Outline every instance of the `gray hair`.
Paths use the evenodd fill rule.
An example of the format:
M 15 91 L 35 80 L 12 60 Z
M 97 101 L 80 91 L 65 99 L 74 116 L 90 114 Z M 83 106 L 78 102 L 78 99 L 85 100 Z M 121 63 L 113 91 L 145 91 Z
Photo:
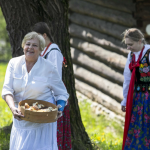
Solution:
M 22 41 L 22 47 L 23 49 L 27 40 L 35 39 L 35 38 L 39 40 L 40 51 L 43 51 L 45 47 L 45 40 L 42 35 L 37 34 L 39 33 L 34 32 L 31 32 L 27 33 Z

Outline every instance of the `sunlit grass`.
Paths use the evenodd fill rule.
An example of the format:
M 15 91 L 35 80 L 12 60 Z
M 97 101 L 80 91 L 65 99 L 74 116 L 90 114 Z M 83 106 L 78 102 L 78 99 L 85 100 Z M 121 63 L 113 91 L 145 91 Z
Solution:
M 103 115 L 99 116 L 99 117 L 94 114 L 91 110 L 91 103 L 85 100 L 79 102 L 80 110 L 83 123 L 88 134 L 92 142 L 95 146 L 95 149 L 98 150 L 98 149 L 103 150 L 121 150 L 122 142 L 123 130 L 121 125 L 112 120 L 107 118 Z
M 10 125 L 10 124 L 12 121 L 12 114 L 8 106 L 4 100 L 3 100 L 1 96 L 0 97 L 0 128 L 5 126 Z M 2 89 L 4 81 L 5 74 L 7 65 L 7 63 L 0 63 L 0 91 L 2 91 Z

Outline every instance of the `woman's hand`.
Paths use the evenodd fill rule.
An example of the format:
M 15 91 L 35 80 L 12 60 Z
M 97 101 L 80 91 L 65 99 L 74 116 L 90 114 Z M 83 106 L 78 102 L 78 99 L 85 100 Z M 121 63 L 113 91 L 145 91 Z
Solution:
M 121 110 L 124 112 L 126 112 L 126 106 L 121 106 Z
M 21 113 L 18 108 L 14 107 L 12 107 L 10 108 L 13 114 L 14 118 L 20 121 L 21 121 L 21 118 L 19 117 L 24 117 Z
M 57 115 L 57 119 L 59 119 L 62 115 L 62 111 L 58 111 Z

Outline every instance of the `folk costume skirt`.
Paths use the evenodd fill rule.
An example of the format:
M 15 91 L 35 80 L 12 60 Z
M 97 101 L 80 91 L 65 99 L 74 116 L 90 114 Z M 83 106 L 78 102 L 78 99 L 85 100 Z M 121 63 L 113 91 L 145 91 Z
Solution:
M 125 144 L 124 150 L 150 150 L 150 96 L 148 91 L 144 92 L 146 93 L 142 92 L 137 92 L 139 93 L 134 92 L 133 97 L 133 104 L 132 108 L 131 119 L 127 136 Z
M 64 109 L 63 114 L 63 116 L 58 119 L 57 122 L 57 136 L 58 150 L 70 150 L 72 149 L 71 138 L 71 133 L 70 120 L 69 105 L 70 104 L 67 104 Z

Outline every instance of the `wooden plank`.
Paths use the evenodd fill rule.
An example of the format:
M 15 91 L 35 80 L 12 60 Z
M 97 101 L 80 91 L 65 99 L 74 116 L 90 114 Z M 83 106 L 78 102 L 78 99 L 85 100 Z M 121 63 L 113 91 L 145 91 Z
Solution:
M 111 22 L 123 25 L 127 27 L 131 27 L 136 25 L 136 22 L 132 16 L 132 15 L 127 13 L 116 10 L 112 10 L 108 8 L 105 8 L 101 6 L 93 4 L 88 2 L 82 1 L 71 0 L 69 3 L 69 7 L 71 11 L 87 15 L 93 17 L 97 18 Z
M 123 72 L 126 62 L 126 60 L 127 58 L 123 56 L 106 50 L 101 47 L 94 44 L 89 43 L 85 41 L 75 38 L 71 38 L 70 41 L 71 46 L 81 51 L 87 55 L 91 57 L 96 60 L 103 62 L 105 64 L 106 64 L 115 70 L 121 70 L 119 71 Z
M 88 85 L 89 84 L 84 83 L 81 81 L 77 79 L 75 79 L 75 86 L 76 90 L 77 90 L 89 98 L 96 102 L 97 102 L 105 107 L 110 110 L 122 116 L 123 116 L 126 114 L 121 111 L 121 107 L 120 103 L 119 103 L 114 99 L 98 90 L 93 87 Z
M 121 40 L 116 39 L 105 34 L 100 33 L 88 28 L 79 26 L 75 24 L 70 24 L 69 28 L 69 32 L 72 37 L 74 37 L 82 39 L 91 43 L 97 44 L 98 45 L 106 49 L 117 53 L 122 55 L 127 56 L 127 55 L 129 51 L 122 46 L 126 46 L 121 43 Z
M 100 61 L 95 60 L 89 57 L 85 54 L 78 50 L 73 48 L 71 48 L 71 56 L 74 64 L 78 64 L 83 67 L 90 71 L 91 72 L 92 72 L 111 81 L 112 82 L 113 82 L 122 86 L 123 84 L 124 78 L 122 74 L 117 72 L 113 70 L 109 64 L 108 65 L 100 62 Z M 118 65 L 119 67 L 119 64 Z
M 78 65 L 73 65 L 74 73 L 74 74 L 76 78 L 81 80 L 81 81 L 86 83 L 87 84 L 92 86 L 99 90 L 105 94 L 111 97 L 119 102 L 121 102 L 123 99 L 123 91 L 122 87 L 105 79 L 83 68 Z
M 83 0 L 86 1 L 90 2 L 96 4 L 97 4 L 104 7 L 108 7 L 108 8 L 117 10 L 129 13 L 133 13 L 131 12 L 135 11 L 135 4 L 130 0 L 131 1 L 116 0 Z
M 77 13 L 71 13 L 69 17 L 69 18 L 71 22 L 82 26 L 87 27 L 89 28 L 97 31 L 111 36 L 116 38 L 120 40 L 122 39 L 121 35 L 126 29 L 126 27 L 113 23 L 109 22 L 103 20 L 88 16 L 79 14 Z

